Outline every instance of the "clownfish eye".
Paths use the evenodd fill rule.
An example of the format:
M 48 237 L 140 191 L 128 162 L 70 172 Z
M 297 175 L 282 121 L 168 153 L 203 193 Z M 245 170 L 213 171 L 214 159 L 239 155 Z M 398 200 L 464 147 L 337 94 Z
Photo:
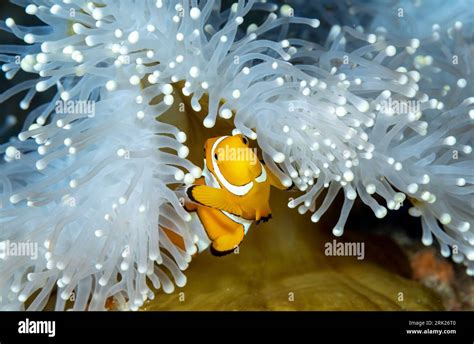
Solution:
M 248 144 L 248 140 L 244 135 L 242 138 L 243 143 L 246 145 Z
M 218 155 L 216 152 L 214 155 L 215 160 L 218 160 Z

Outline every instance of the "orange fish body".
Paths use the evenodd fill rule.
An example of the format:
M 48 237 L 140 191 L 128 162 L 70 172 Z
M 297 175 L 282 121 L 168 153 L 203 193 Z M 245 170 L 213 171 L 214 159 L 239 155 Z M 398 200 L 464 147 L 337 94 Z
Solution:
M 199 229 L 198 240 L 197 244 L 200 252 L 204 250 L 210 245 L 212 254 L 220 256 L 231 252 L 240 245 L 251 224 L 255 222 L 266 221 L 271 218 L 271 211 L 269 203 L 270 191 L 270 186 L 273 185 L 281 189 L 286 189 L 274 175 L 258 160 L 257 155 L 248 145 L 248 139 L 241 135 L 235 135 L 208 139 L 205 145 L 205 154 L 203 176 L 185 190 L 190 202 L 186 203 L 185 207 L 191 214 Z

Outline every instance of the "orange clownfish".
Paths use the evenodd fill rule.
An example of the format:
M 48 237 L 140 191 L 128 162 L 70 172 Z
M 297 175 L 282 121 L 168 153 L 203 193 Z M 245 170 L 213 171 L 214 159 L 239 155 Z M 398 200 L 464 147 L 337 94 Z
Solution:
M 189 199 L 185 204 L 186 210 L 190 212 L 196 228 L 198 228 L 197 245 L 200 253 L 210 246 L 211 253 L 220 256 L 230 253 L 240 245 L 250 226 L 253 222 L 268 221 L 271 217 L 271 211 L 269 201 L 271 185 L 283 190 L 288 189 L 258 159 L 256 152 L 249 145 L 248 139 L 241 134 L 207 139 L 204 149 L 205 153 L 203 172 L 202 177 L 196 180 L 194 184 L 186 188 L 186 194 Z

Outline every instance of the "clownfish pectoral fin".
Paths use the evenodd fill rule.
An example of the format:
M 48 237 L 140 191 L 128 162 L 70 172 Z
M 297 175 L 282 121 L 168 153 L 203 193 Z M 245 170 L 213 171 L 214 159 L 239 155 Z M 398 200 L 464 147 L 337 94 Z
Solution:
M 280 180 L 269 168 L 264 165 L 263 166 L 264 169 L 265 167 L 267 175 L 267 179 L 271 185 L 279 189 L 284 191 L 288 190 L 292 188 L 292 186 L 288 187 L 282 184 Z
M 187 194 L 190 200 L 197 203 L 213 208 L 225 211 L 229 213 L 233 214 L 237 216 L 242 216 L 242 211 L 240 207 L 236 204 L 230 200 L 223 190 L 211 187 L 204 185 L 193 185 L 187 189 Z

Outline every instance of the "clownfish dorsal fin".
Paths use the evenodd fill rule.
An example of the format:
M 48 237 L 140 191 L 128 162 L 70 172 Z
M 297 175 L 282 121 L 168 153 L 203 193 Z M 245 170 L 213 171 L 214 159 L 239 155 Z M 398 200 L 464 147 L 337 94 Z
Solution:
M 195 202 L 209 207 L 225 211 L 229 213 L 233 214 L 237 216 L 242 216 L 242 211 L 240 207 L 229 199 L 227 194 L 221 189 L 211 187 L 204 185 L 193 185 L 187 189 L 187 194 L 190 199 Z

